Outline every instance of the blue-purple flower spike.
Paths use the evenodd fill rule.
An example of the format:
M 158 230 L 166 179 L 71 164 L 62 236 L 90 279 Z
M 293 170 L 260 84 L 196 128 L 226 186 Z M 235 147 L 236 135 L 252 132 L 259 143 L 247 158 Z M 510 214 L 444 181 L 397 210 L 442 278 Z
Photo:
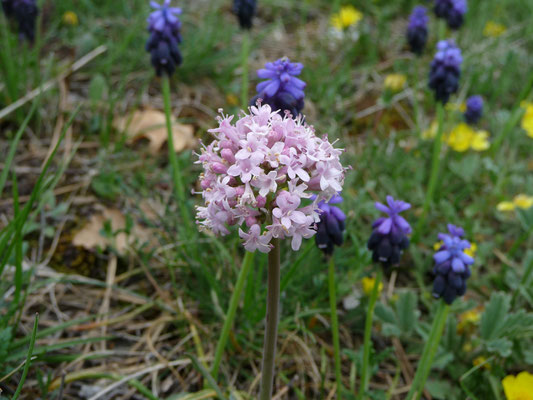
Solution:
M 437 43 L 437 51 L 431 64 L 429 79 L 429 87 L 434 90 L 436 100 L 446 104 L 449 100 L 451 94 L 456 93 L 459 87 L 459 81 L 461 73 L 461 65 L 463 60 L 461 51 L 452 40 L 444 40 Z
M 343 243 L 343 232 L 345 229 L 345 224 L 346 216 L 342 210 L 334 205 L 340 203 L 344 200 L 340 195 L 336 195 L 329 200 L 329 202 L 322 201 L 318 203 L 319 212 L 320 214 L 320 220 L 317 224 L 317 233 L 315 236 L 315 242 L 318 248 L 322 250 L 327 255 L 332 255 L 334 250 L 334 246 L 341 246 Z
M 155 9 L 150 15 L 148 19 L 148 29 L 150 36 L 146 44 L 146 49 L 151 55 L 151 61 L 159 77 L 165 72 L 169 76 L 173 74 L 177 66 L 181 65 L 182 59 L 178 46 L 181 41 L 181 23 L 178 17 L 181 13 L 181 8 L 170 7 L 170 0 L 165 0 L 163 5 L 160 5 L 154 1 L 150 2 L 151 7 Z
M 407 39 L 412 52 L 418 55 L 422 54 L 426 44 L 428 35 L 428 27 L 427 27 L 429 20 L 426 7 L 420 6 L 416 6 L 413 11 L 409 18 L 409 22 L 407 32 Z
M 464 21 L 464 16 L 468 10 L 467 1 L 465 0 L 435 0 L 434 10 L 437 17 L 445 19 L 447 21 L 449 28 L 456 29 L 460 28 Z
M 30 42 L 33 42 L 35 38 L 35 32 L 36 22 L 39 11 L 35 0 L 2 0 L 2 8 L 7 17 L 12 18 L 16 21 L 18 25 L 19 35 L 21 38 L 26 39 Z
M 482 116 L 483 112 L 483 106 L 484 104 L 482 96 L 476 95 L 468 98 L 466 102 L 466 110 L 464 114 L 465 119 L 468 124 L 473 125 L 479 121 Z
M 240 27 L 243 29 L 251 29 L 252 25 L 253 18 L 255 14 L 256 10 L 256 0 L 234 0 L 233 7 L 233 11 L 236 15 L 239 21 Z
M 433 256 L 435 263 L 434 270 L 435 278 L 433 288 L 433 296 L 436 298 L 442 298 L 448 304 L 452 304 L 456 298 L 464 295 L 467 289 L 466 284 L 467 279 L 471 276 L 470 266 L 474 263 L 474 259 L 463 252 L 472 246 L 467 240 L 462 239 L 465 231 L 461 228 L 450 224 L 448 227 L 449 234 L 441 233 L 437 237 L 444 243 Z
M 409 245 L 409 240 L 407 236 L 412 230 L 408 222 L 398 214 L 411 208 L 410 204 L 404 201 L 396 200 L 391 196 L 387 196 L 387 206 L 376 201 L 375 205 L 376 209 L 387 214 L 389 217 L 379 217 L 373 224 L 373 232 L 367 244 L 368 248 L 373 252 L 373 262 L 380 262 L 386 267 L 398 264 L 402 253 Z
M 263 99 L 263 104 L 267 104 L 271 106 L 273 110 L 289 111 L 293 117 L 297 117 L 301 112 L 304 106 L 305 89 L 306 83 L 298 78 L 303 68 L 302 63 L 291 63 L 289 59 L 285 57 L 273 62 L 265 63 L 265 68 L 257 71 L 257 77 L 266 80 L 258 84 L 256 88 L 258 93 L 252 100 L 250 104 L 254 106 L 259 98 Z

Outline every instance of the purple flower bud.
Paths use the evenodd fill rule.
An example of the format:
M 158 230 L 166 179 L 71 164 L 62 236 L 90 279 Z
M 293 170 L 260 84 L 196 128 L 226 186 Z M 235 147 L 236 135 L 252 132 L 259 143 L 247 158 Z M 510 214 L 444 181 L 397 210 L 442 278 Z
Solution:
M 237 15 L 241 29 L 251 29 L 252 25 L 252 21 L 255 14 L 256 8 L 256 0 L 234 0 L 233 7 L 233 12 Z
M 463 24 L 464 20 L 464 16 L 468 9 L 466 0 L 435 0 L 435 5 L 434 10 L 437 17 L 445 19 L 447 22 L 449 27 L 453 29 L 457 29 Z
M 480 95 L 476 95 L 468 98 L 466 102 L 466 110 L 464 114 L 465 119 L 468 124 L 472 125 L 477 123 L 482 116 L 483 112 L 483 99 Z
M 12 18 L 16 21 L 18 25 L 19 35 L 21 39 L 26 39 L 30 42 L 33 42 L 35 38 L 35 34 L 36 20 L 39 13 L 35 0 L 2 0 L 2 8 L 7 17 Z
M 341 203 L 343 199 L 340 195 L 336 195 L 329 200 L 329 202 L 321 201 L 318 204 L 320 220 L 317 224 L 317 234 L 315 237 L 315 242 L 318 248 L 322 250 L 327 255 L 333 254 L 334 246 L 341 246 L 343 243 L 343 232 L 345 229 L 345 224 L 346 216 L 341 209 L 333 205 Z
M 427 14 L 427 9 L 422 6 L 416 6 L 413 11 L 409 18 L 409 22 L 407 32 L 407 38 L 412 52 L 418 55 L 422 54 L 427 41 L 428 33 L 428 26 L 429 18 Z
M 449 100 L 451 94 L 456 93 L 459 87 L 459 81 L 461 73 L 462 56 L 461 51 L 452 40 L 444 40 L 437 43 L 437 51 L 431 64 L 429 79 L 429 87 L 434 90 L 436 100 L 446 104 Z

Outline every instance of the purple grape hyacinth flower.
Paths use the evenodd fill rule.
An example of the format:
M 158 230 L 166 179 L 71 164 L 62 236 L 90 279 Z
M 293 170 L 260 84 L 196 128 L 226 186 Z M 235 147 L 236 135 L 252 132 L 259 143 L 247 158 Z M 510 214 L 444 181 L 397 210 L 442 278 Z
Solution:
M 434 10 L 437 17 L 442 18 L 446 20 L 449 27 L 453 29 L 457 29 L 460 28 L 464 21 L 464 16 L 468 10 L 467 1 L 465 0 L 435 0 Z
M 428 33 L 428 27 L 427 27 L 429 20 L 426 7 L 420 6 L 416 6 L 411 14 L 409 18 L 409 22 L 407 32 L 407 39 L 412 52 L 418 55 L 421 55 L 425 47 L 427 41 Z
M 345 224 L 346 216 L 342 210 L 333 205 L 343 203 L 343 198 L 339 195 L 335 195 L 327 202 L 321 200 L 318 204 L 318 211 L 320 216 L 320 220 L 317 224 L 317 233 L 315 237 L 315 242 L 318 248 L 322 250 L 327 255 L 332 255 L 334 250 L 334 246 L 341 246 L 343 243 L 343 232 L 345 229 Z M 312 199 L 316 198 L 315 195 Z
M 256 0 L 234 0 L 233 7 L 233 12 L 236 14 L 241 28 L 249 30 L 252 26 L 252 21 L 255 14 L 256 8 Z
M 448 229 L 449 233 L 441 233 L 437 236 L 444 243 L 434 255 L 435 266 L 433 271 L 435 275 L 433 290 L 433 296 L 436 298 L 442 298 L 448 304 L 452 304 L 456 298 L 464 295 L 466 291 L 466 281 L 471 275 L 470 266 L 474 263 L 474 259 L 463 251 L 471 247 L 471 243 L 461 237 L 465 234 L 462 228 L 449 224 Z
M 376 209 L 387 214 L 389 217 L 379 217 L 373 224 L 373 232 L 368 242 L 367 247 L 373 252 L 373 262 L 380 262 L 386 267 L 398 264 L 402 253 L 409 245 L 409 240 L 407 236 L 412 230 L 408 222 L 398 214 L 411 208 L 410 204 L 400 200 L 396 200 L 391 196 L 387 196 L 387 206 L 376 201 L 375 205 Z
M 483 112 L 483 107 L 484 103 L 482 97 L 478 95 L 475 95 L 468 98 L 466 102 L 466 110 L 464 114 L 464 118 L 468 124 L 473 125 L 477 123 L 482 116 Z
M 181 13 L 181 8 L 170 7 L 170 0 L 165 0 L 163 5 L 160 5 L 154 1 L 150 2 L 151 7 L 155 9 L 150 15 L 148 19 L 148 29 L 150 36 L 146 44 L 146 49 L 151 55 L 151 61 L 159 77 L 165 72 L 169 76 L 173 74 L 177 66 L 181 65 L 182 57 L 178 45 L 182 41 L 180 32 L 181 28 L 181 23 L 178 17 Z
M 35 38 L 35 34 L 36 22 L 39 11 L 35 0 L 2 0 L 2 8 L 7 17 L 12 18 L 17 22 L 18 26 L 19 35 L 21 39 L 26 39 L 30 42 L 33 42 Z
M 304 106 L 305 88 L 307 83 L 296 77 L 301 74 L 304 65 L 300 63 L 292 63 L 286 56 L 274 62 L 270 62 L 266 63 L 264 68 L 257 71 L 257 77 L 266 80 L 258 84 L 256 88 L 258 93 L 249 104 L 254 106 L 259 98 L 263 99 L 263 104 L 267 104 L 271 106 L 273 110 L 289 111 L 293 117 L 297 117 L 301 112 Z
M 444 40 L 437 43 L 437 51 L 431 64 L 429 79 L 429 87 L 434 90 L 436 100 L 446 104 L 449 100 L 451 94 L 456 93 L 459 87 L 459 81 L 461 73 L 461 65 L 463 60 L 461 51 L 452 40 Z

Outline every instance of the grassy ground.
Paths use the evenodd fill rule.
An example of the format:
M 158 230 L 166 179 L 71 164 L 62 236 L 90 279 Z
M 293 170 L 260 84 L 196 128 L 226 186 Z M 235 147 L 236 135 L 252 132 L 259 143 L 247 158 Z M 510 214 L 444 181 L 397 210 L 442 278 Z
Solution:
M 208 399 L 218 395 L 206 386 L 203 370 L 209 369 L 244 253 L 236 232 L 223 238 L 187 231 L 172 192 L 170 169 L 165 151 L 150 153 L 146 141 L 133 143 L 115 128 L 116 119 L 138 109 L 163 109 L 160 82 L 154 75 L 144 48 L 148 2 L 137 0 L 41 2 L 40 34 L 33 48 L 20 43 L 2 16 L 0 111 L 45 82 L 53 80 L 53 87 L 0 120 L 1 173 L 0 178 L 0 383 L 3 398 L 11 398 L 22 380 L 21 399 Z M 453 34 L 465 57 L 460 93 L 451 100 L 456 105 L 474 93 L 486 99 L 485 115 L 479 125 L 491 134 L 492 147 L 484 152 L 446 150 L 442 158 L 436 198 L 419 235 L 397 268 L 387 273 L 376 309 L 371 360 L 371 399 L 403 399 L 410 385 L 436 309 L 431 294 L 433 244 L 448 222 L 461 225 L 478 248 L 467 295 L 453 304 L 424 395 L 426 399 L 503 399 L 502 377 L 533 368 L 533 308 L 532 251 L 533 209 L 499 213 L 496 205 L 521 193 L 533 195 L 532 141 L 520 127 L 521 100 L 531 100 L 533 33 L 531 0 L 471 0 L 466 25 Z M 251 33 L 250 98 L 257 81 L 253 72 L 269 61 L 286 56 L 305 65 L 307 123 L 339 140 L 346 150 L 342 162 L 354 168 L 347 174 L 342 207 L 347 214 L 346 244 L 335 252 L 344 398 L 355 398 L 361 367 L 364 322 L 368 301 L 360 280 L 376 273 L 365 244 L 377 213 L 372 204 L 389 194 L 414 204 L 406 216 L 414 227 L 421 215 L 431 161 L 432 141 L 420 138 L 435 117 L 435 103 L 425 84 L 437 36 L 437 20 L 432 20 L 428 48 L 420 59 L 408 53 L 404 36 L 408 13 L 416 2 L 408 0 L 352 2 L 364 15 L 356 38 L 331 34 L 332 1 L 310 0 L 299 2 L 260 0 L 258 15 Z M 311 239 L 295 254 L 286 243 L 282 250 L 282 301 L 275 391 L 277 399 L 336 399 L 326 263 Z M 210 140 L 206 130 L 214 127 L 217 109 L 237 113 L 242 80 L 241 53 L 242 36 L 227 0 L 183 2 L 183 64 L 171 81 L 173 115 L 183 124 L 193 125 L 196 139 Z M 256 254 L 222 363 L 218 383 L 227 398 L 252 399 L 258 390 L 265 310 L 266 255 Z M 192 163 L 194 157 L 189 149 L 178 154 L 188 190 L 198 190 L 199 166 Z M 384 101 L 383 81 L 389 73 L 405 73 L 408 84 L 388 101 Z M 103 45 L 103 52 L 71 74 L 63 74 L 70 64 Z M 506 33 L 495 38 L 482 35 L 487 20 L 506 25 Z M 463 118 L 458 111 L 446 110 L 446 133 Z M 65 12 L 74 11 L 80 22 L 73 27 L 62 20 Z M 90 241 L 105 235 L 104 249 L 89 251 Z M 79 235 L 95 217 L 100 223 L 81 239 Z M 202 201 L 199 195 L 187 196 L 189 210 Z M 36 335 L 32 335 L 36 312 L 39 316 Z M 57 153 L 47 159 L 59 139 Z

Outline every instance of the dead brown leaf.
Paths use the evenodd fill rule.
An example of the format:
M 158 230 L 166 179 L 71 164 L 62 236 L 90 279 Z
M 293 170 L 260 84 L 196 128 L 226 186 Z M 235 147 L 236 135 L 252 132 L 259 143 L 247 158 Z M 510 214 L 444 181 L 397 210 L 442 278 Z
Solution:
M 167 140 L 166 118 L 164 113 L 158 110 L 148 108 L 141 110 L 137 110 L 130 115 L 125 117 L 116 116 L 113 122 L 114 128 L 121 132 L 125 132 L 127 136 L 127 142 L 131 144 L 141 139 L 147 139 L 149 142 L 149 150 L 151 154 L 157 154 L 160 150 Z M 180 152 L 186 149 L 190 149 L 196 147 L 196 141 L 194 135 L 194 129 L 192 125 L 181 124 L 172 117 L 173 144 L 175 152 Z

